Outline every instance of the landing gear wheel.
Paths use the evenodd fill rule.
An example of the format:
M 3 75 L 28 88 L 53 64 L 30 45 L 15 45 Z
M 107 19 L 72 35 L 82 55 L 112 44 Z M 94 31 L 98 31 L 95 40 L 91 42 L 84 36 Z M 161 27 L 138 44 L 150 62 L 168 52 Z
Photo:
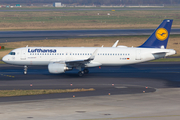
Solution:
M 84 74 L 84 71 L 79 71 L 78 74 L 81 78 Z
M 87 69 L 82 70 L 84 71 L 84 74 L 88 74 L 89 72 L 89 70 Z
M 27 73 L 27 71 L 24 71 L 24 75 L 28 74 Z
M 27 70 L 28 68 L 25 64 L 24 69 L 24 75 L 26 75 L 27 74 Z

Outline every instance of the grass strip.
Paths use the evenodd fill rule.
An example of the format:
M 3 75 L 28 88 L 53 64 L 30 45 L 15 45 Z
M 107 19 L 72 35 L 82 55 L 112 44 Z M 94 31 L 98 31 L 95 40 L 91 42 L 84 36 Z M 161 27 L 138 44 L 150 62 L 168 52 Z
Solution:
M 78 89 L 48 89 L 34 90 L 36 89 L 32 90 L 0 90 L 0 97 L 7 97 L 18 96 L 33 95 L 47 94 L 60 93 L 76 92 L 83 92 L 88 91 L 92 91 L 96 90 L 94 88 L 84 89 L 85 88 L 80 89 L 76 88 Z
M 2 61 L 0 61 L 0 64 L 6 64 Z
M 138 10 L 139 8 L 136 10 L 128 11 L 130 10 L 119 10 L 113 11 L 109 10 L 105 11 L 99 11 L 95 10 L 89 11 L 79 10 L 77 11 L 73 9 L 80 9 L 78 8 L 73 8 L 72 11 L 65 11 L 67 12 L 61 11 L 22 11 L 0 12 L 0 30 L 52 30 L 73 29 L 124 29 L 131 28 L 129 29 L 135 28 L 133 29 L 142 28 L 154 28 L 154 29 L 161 23 L 163 19 L 165 19 L 169 18 L 174 19 L 173 26 L 173 28 L 179 28 L 180 26 L 180 11 L 176 10 L 147 10 L 141 11 L 143 10 Z M 66 8 L 49 8 L 52 9 L 68 9 Z M 111 13 L 108 16 L 107 13 Z M 105 9 L 107 8 L 103 8 L 101 9 Z M 134 9 L 136 8 L 132 8 L 130 9 Z M 46 8 L 41 8 L 44 9 Z M 83 9 L 85 8 L 80 8 Z
M 0 53 L 1 51 L 12 50 L 16 48 L 6 48 L 4 49 L 0 49 Z

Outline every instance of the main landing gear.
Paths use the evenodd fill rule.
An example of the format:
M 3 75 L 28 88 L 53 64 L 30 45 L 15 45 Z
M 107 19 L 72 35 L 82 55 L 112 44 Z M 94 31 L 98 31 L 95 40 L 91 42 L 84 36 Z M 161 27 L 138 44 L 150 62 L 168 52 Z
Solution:
M 79 77 L 82 77 L 84 75 L 84 71 L 79 71 L 78 73 Z
M 87 69 L 82 70 L 84 71 L 79 71 L 78 74 L 81 78 L 84 74 L 88 74 L 89 72 L 89 70 Z
M 28 68 L 25 64 L 24 69 L 24 75 L 26 75 L 27 74 L 27 70 Z
M 84 74 L 88 74 L 89 72 L 89 70 L 87 69 L 82 70 L 84 71 Z

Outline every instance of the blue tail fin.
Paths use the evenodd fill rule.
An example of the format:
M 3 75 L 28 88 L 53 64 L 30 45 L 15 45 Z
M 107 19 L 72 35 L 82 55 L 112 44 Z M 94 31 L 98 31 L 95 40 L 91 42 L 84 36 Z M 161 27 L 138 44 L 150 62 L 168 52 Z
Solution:
M 149 48 L 166 48 L 168 40 L 170 33 L 173 20 L 163 20 L 163 21 L 159 26 L 147 40 L 147 41 L 140 46 L 138 47 Z

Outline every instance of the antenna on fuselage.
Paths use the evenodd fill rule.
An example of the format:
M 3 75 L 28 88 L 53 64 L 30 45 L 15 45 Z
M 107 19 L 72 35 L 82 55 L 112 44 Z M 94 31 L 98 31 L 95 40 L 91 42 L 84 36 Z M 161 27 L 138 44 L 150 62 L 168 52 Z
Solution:
M 29 45 L 25 46 L 28 47 L 28 46 Z

